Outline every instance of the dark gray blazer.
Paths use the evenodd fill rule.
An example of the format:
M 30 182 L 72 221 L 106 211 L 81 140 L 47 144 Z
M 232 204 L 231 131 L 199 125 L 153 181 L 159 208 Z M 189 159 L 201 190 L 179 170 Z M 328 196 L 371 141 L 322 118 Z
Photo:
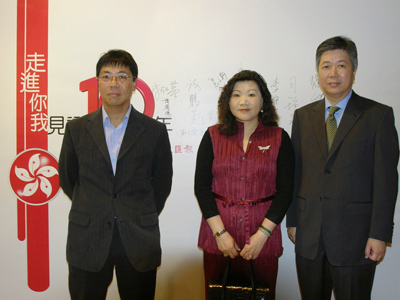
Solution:
M 172 176 L 172 157 L 169 139 L 165 125 L 132 109 L 117 161 L 116 174 L 114 176 L 103 129 L 102 108 L 94 112 L 67 123 L 59 161 L 59 172 L 60 184 L 64 192 L 72 201 L 69 222 L 67 244 L 67 259 L 69 264 L 85 270 L 96 272 L 102 268 L 109 252 L 115 222 L 118 222 L 118 227 L 125 250 L 132 265 L 139 271 L 147 271 L 157 268 L 161 261 L 160 233 L 158 217 L 171 190 Z
M 362 264 L 370 262 L 363 257 L 368 237 L 388 242 L 392 241 L 394 212 L 398 189 L 398 178 L 397 167 L 399 155 L 398 135 L 394 125 L 393 108 L 359 96 L 353 92 L 344 113 L 329 154 L 327 152 L 325 126 L 325 102 L 321 100 L 305 106 L 295 111 L 292 127 L 292 140 L 296 156 L 295 183 L 293 202 L 287 214 L 287 227 L 297 227 L 295 253 L 309 259 L 314 259 L 317 253 L 321 230 L 329 263 L 338 266 Z

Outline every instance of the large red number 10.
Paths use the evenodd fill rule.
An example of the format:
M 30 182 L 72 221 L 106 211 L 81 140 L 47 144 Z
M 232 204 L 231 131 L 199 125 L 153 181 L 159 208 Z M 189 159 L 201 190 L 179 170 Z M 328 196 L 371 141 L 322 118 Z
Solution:
M 88 113 L 92 112 L 99 108 L 102 104 L 102 100 L 99 96 L 98 89 L 98 82 L 96 77 L 94 77 L 81 82 L 79 88 L 81 92 L 88 92 Z M 137 81 L 136 88 L 142 96 L 144 101 L 144 114 L 148 116 L 153 117 L 154 113 L 155 105 L 153 93 L 149 87 L 145 82 L 138 78 Z

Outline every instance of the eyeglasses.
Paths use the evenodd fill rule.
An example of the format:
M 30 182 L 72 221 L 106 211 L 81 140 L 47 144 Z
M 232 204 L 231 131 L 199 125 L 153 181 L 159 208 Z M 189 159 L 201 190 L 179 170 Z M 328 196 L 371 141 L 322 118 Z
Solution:
M 113 82 L 111 81 L 115 78 L 117 82 L 122 83 L 126 83 L 129 78 L 133 78 L 133 77 L 126 74 L 121 74 L 119 75 L 114 75 L 116 76 L 109 75 L 105 75 L 98 77 L 99 80 L 105 83 Z

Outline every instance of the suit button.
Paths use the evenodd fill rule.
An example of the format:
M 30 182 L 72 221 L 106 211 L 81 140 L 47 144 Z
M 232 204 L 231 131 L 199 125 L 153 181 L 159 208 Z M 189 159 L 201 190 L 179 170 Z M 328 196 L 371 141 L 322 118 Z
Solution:
M 330 174 L 332 172 L 330 170 L 326 169 L 325 172 L 326 174 Z
M 113 198 L 117 198 L 118 196 L 118 194 L 114 194 L 113 197 Z
M 109 221 L 108 220 L 107 225 L 111 226 L 113 224 Z

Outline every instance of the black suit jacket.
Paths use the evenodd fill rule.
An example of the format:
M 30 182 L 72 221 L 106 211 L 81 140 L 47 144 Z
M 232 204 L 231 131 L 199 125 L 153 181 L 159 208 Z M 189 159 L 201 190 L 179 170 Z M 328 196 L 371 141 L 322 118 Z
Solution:
M 147 271 L 157 268 L 161 261 L 160 235 L 158 221 L 158 217 L 170 192 L 172 179 L 172 157 L 168 135 L 165 125 L 132 109 L 119 153 L 115 175 L 114 175 L 106 143 L 103 126 L 102 108 L 94 112 L 67 123 L 59 161 L 59 172 L 60 184 L 64 192 L 72 201 L 69 222 L 67 244 L 67 259 L 70 264 L 82 269 L 96 272 L 102 268 L 109 252 L 114 224 L 118 221 L 118 227 L 125 251 L 132 265 L 139 271 Z
M 321 100 L 303 107 L 295 111 L 292 127 L 292 140 L 296 156 L 294 199 L 287 215 L 287 226 L 296 228 L 296 253 L 308 259 L 314 259 L 317 253 L 319 241 L 322 233 L 328 258 L 331 264 L 339 266 L 361 264 L 371 262 L 363 257 L 368 237 L 388 242 L 392 240 L 394 212 L 398 189 L 398 178 L 397 167 L 399 155 L 398 137 L 394 124 L 393 109 L 387 106 L 359 96 L 354 91 L 344 112 L 329 154 L 327 153 L 325 126 L 325 101 Z

